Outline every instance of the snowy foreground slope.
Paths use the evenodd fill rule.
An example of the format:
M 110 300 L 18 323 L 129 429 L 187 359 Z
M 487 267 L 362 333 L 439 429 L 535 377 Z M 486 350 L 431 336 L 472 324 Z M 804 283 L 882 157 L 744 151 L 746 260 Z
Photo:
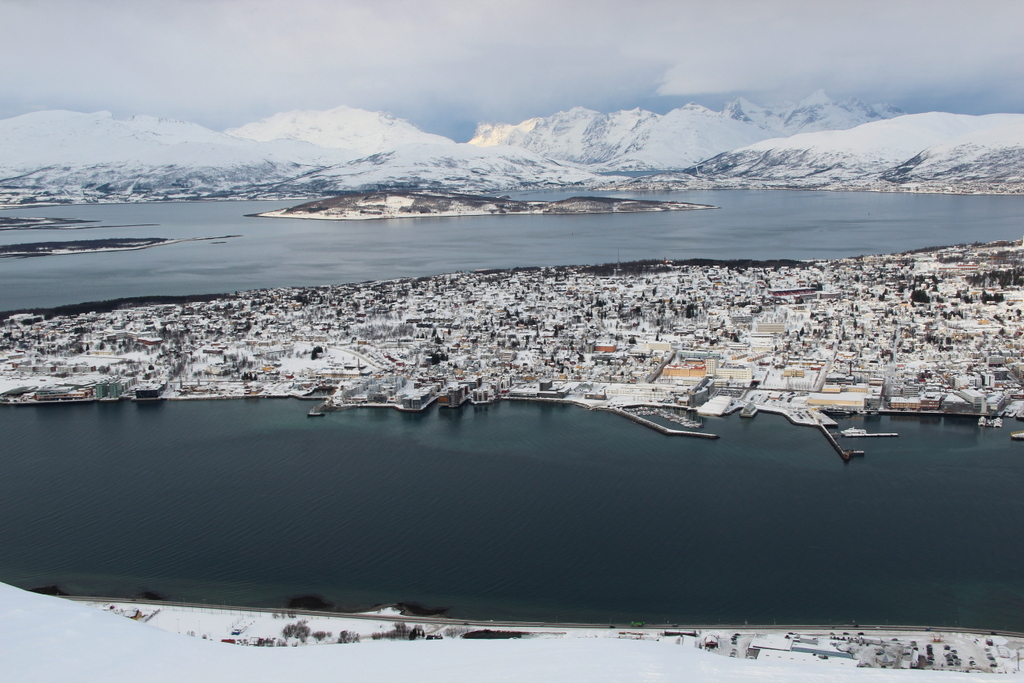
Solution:
M 732 659 L 674 643 L 597 638 L 503 640 L 375 641 L 344 645 L 268 648 L 235 646 L 172 633 L 87 606 L 56 598 L 38 595 L 0 584 L 0 678 L 5 681 L 42 683 L 74 681 L 78 683 L 133 681 L 205 683 L 303 681 L 394 682 L 444 683 L 502 681 L 546 681 L 601 683 L 607 681 L 700 681 L 704 683 L 729 683 L 742 681 L 873 682 L 904 681 L 953 681 L 965 674 L 828 667 L 825 663 L 800 664 Z

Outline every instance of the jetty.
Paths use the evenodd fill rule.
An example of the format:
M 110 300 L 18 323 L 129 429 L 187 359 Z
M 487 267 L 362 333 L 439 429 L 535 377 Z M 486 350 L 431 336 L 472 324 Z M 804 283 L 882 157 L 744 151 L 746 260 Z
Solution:
M 818 427 L 830 444 L 845 462 L 849 462 L 852 456 L 864 456 L 864 451 L 860 450 L 851 450 L 845 449 L 841 446 L 833 433 L 829 431 L 824 424 L 818 424 Z

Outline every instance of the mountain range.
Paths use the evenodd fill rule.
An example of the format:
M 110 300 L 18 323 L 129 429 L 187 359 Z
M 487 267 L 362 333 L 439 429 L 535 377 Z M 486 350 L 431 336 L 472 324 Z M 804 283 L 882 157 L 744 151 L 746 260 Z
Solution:
M 572 186 L 614 190 L 676 189 L 694 187 L 782 187 L 1014 193 L 1024 191 L 1024 114 L 972 116 L 942 113 L 906 114 L 886 104 L 867 105 L 853 99 L 836 103 L 820 91 L 797 103 L 765 107 L 737 98 L 717 112 L 693 103 L 661 115 L 639 109 L 607 113 L 579 108 L 513 124 L 481 124 L 468 144 L 426 132 L 409 122 L 385 113 L 342 107 L 326 111 L 290 111 L 221 132 L 189 122 L 143 116 L 117 119 L 108 112 L 40 111 L 0 121 L 0 205 L 39 202 L 132 201 L 219 198 L 306 198 L 341 192 L 397 188 L 488 192 Z M 608 174 L 626 171 L 648 172 L 638 179 Z
M 605 171 L 621 171 L 682 169 L 715 155 L 767 139 L 814 131 L 849 129 L 864 123 L 901 116 L 904 112 L 888 104 L 866 105 L 853 98 L 837 104 L 820 90 L 798 103 L 761 107 L 741 98 L 730 101 L 720 113 L 692 103 L 662 115 L 639 109 L 606 114 L 578 107 L 543 118 L 532 118 L 517 124 L 481 124 L 469 143 L 481 146 L 510 145 L 524 148 L 552 158 L 597 167 Z

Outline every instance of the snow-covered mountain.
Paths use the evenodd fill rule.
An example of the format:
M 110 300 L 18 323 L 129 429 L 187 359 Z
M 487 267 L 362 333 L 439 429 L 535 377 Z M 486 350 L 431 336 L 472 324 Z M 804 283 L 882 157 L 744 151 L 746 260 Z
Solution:
M 454 144 L 454 140 L 438 135 L 427 133 L 411 123 L 384 112 L 375 112 L 343 106 L 324 111 L 305 111 L 295 110 L 276 114 L 267 118 L 226 131 L 230 136 L 264 142 L 275 140 L 294 140 L 306 142 L 320 147 L 349 149 L 360 156 L 391 150 L 403 145 L 416 143 L 435 144 Z
M 46 201 L 128 201 L 225 197 L 315 196 L 322 192 L 395 187 L 494 191 L 528 187 L 569 186 L 596 181 L 599 177 L 589 170 L 544 158 L 526 150 L 502 146 L 484 149 L 426 133 L 390 115 L 341 108 L 327 112 L 299 112 L 272 117 L 260 132 L 254 123 L 246 136 L 216 132 L 192 123 L 141 116 L 118 121 L 108 111 L 90 114 L 62 111 L 44 111 L 0 121 L 0 193 Z M 336 146 L 343 143 L 375 151 L 372 155 L 361 154 Z
M 1004 127 L 1018 125 L 1024 121 L 1024 115 L 1000 114 L 973 116 L 933 112 L 924 114 L 907 115 L 887 120 L 868 123 L 849 130 L 798 134 L 791 137 L 769 139 L 729 152 L 721 154 L 693 166 L 686 171 L 700 178 L 720 180 L 739 179 L 804 186 L 816 186 L 834 183 L 874 181 L 894 167 L 898 167 L 925 150 L 964 138 L 964 144 L 968 144 L 974 135 L 988 131 L 986 139 L 995 143 Z M 948 157 L 949 149 L 940 155 Z
M 587 186 L 621 189 L 667 189 L 689 187 L 848 187 L 937 191 L 1018 192 L 1024 190 L 1024 114 L 973 116 L 939 113 L 893 116 L 895 109 L 849 102 L 837 103 L 818 93 L 796 105 L 766 109 L 737 99 L 719 113 L 691 104 L 662 115 L 637 109 L 606 114 L 579 108 L 515 125 L 482 124 L 471 144 L 459 144 L 386 114 L 341 107 L 325 112 L 288 112 L 222 134 L 190 122 L 139 116 L 121 120 L 106 112 L 41 111 L 0 121 L 0 203 L 31 201 L 139 201 L 210 198 L 305 197 L 346 190 L 405 189 L 494 192 L 536 187 Z M 601 178 L 598 171 L 678 169 L 682 172 L 632 180 Z M 844 126 L 865 118 L 876 119 L 845 130 L 816 130 Z M 781 138 L 779 130 L 815 130 Z
M 833 101 L 822 90 L 818 90 L 796 104 L 786 103 L 764 107 L 755 104 L 744 98 L 733 99 L 724 106 L 723 113 L 731 118 L 756 125 L 765 130 L 777 133 L 774 137 L 794 135 L 799 133 L 849 129 L 869 122 L 892 118 L 906 114 L 902 110 L 885 103 L 870 105 L 853 98 L 840 102 Z
M 12 188 L 53 198 L 73 199 L 186 198 L 236 194 L 260 183 L 284 180 L 311 170 L 354 158 L 348 150 L 326 149 L 298 141 L 257 142 L 226 135 L 189 122 L 143 116 L 117 120 L 108 111 L 89 114 L 66 111 L 41 111 L 0 121 L 0 188 Z
M 420 189 L 424 190 L 455 189 L 466 192 L 490 192 L 527 188 L 576 186 L 596 183 L 601 177 L 584 168 L 544 158 L 527 150 L 508 146 L 476 147 L 471 144 L 413 144 L 330 167 L 277 186 L 273 189 L 284 194 L 313 194 L 341 191 L 370 191 L 382 189 Z
M 735 120 L 700 106 L 691 104 L 663 115 L 637 109 L 606 114 L 579 107 L 547 117 L 530 119 L 519 124 L 480 124 L 470 144 L 482 147 L 501 144 L 520 147 L 548 157 L 581 164 L 594 165 L 603 169 L 630 170 L 681 168 L 724 150 L 736 148 L 767 137 L 767 133 L 753 125 Z
M 897 116 L 903 112 L 888 105 L 867 106 L 853 99 L 838 104 L 819 91 L 799 103 L 764 108 L 742 99 L 731 101 L 720 113 L 691 103 L 662 115 L 639 109 L 606 114 L 583 108 L 576 108 L 550 116 L 530 119 L 518 124 L 480 124 L 470 144 L 485 146 L 503 144 L 521 147 L 552 158 L 599 167 L 604 170 L 680 169 L 720 153 L 767 139 L 809 130 L 845 129 L 867 122 Z
M 1006 123 L 971 132 L 950 141 L 930 147 L 882 174 L 883 180 L 899 183 L 920 183 L 930 185 L 951 183 L 956 185 L 977 184 L 1005 185 L 1009 184 L 1024 185 L 1024 115 L 1006 115 L 1014 117 Z

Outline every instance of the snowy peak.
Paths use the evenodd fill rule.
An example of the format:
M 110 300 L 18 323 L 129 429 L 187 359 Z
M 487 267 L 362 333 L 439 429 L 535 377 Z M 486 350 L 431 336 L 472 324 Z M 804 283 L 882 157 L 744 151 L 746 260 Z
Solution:
M 271 161 L 306 163 L 320 162 L 325 156 L 333 163 L 352 157 L 349 153 L 318 149 L 304 143 L 292 142 L 267 144 L 226 135 L 190 122 L 146 116 L 135 116 L 122 120 L 105 111 L 90 114 L 66 111 L 40 111 L 0 121 L 0 170 L 30 169 L 54 165 L 62 166 L 91 165 L 110 163 L 161 164 L 177 163 L 192 166 L 220 166 Z
M 606 114 L 578 107 L 546 117 L 531 118 L 518 124 L 486 123 L 479 126 L 470 144 L 479 146 L 504 145 L 518 146 L 552 158 L 614 170 L 679 169 L 712 156 L 765 139 L 803 132 L 852 128 L 863 123 L 890 118 L 903 113 L 889 105 L 865 105 L 854 98 L 837 104 L 820 89 L 798 103 L 762 107 L 742 98 L 731 101 L 719 113 L 692 102 L 662 115 L 639 109 L 620 111 Z
M 147 116 L 116 119 L 108 112 L 84 113 L 64 111 L 41 111 L 0 121 L 0 187 L 36 196 L 59 197 L 62 201 L 191 198 L 234 195 L 256 184 L 284 180 L 310 169 L 351 159 L 353 155 L 345 150 L 327 150 L 297 141 L 258 142 L 226 135 L 193 123 Z
M 822 90 L 818 90 L 796 104 L 784 103 L 762 107 L 742 98 L 734 99 L 725 105 L 723 113 L 731 118 L 753 124 L 782 136 L 827 130 L 844 130 L 866 123 L 900 116 L 906 112 L 885 103 L 868 105 L 852 97 L 840 103 L 833 100 Z
M 441 136 L 427 133 L 411 123 L 385 112 L 375 112 L 343 106 L 323 111 L 312 110 L 306 111 L 295 110 L 276 114 L 267 118 L 226 131 L 230 136 L 264 142 L 283 139 L 307 142 L 320 147 L 349 149 L 360 155 L 374 154 L 408 144 L 420 143 L 437 144 L 455 144 L 452 140 Z
M 551 158 L 613 170 L 680 168 L 712 155 L 768 137 L 766 133 L 753 126 L 738 122 L 694 103 L 662 115 L 641 109 L 623 110 L 607 114 L 578 107 L 546 117 L 531 118 L 519 124 L 481 124 L 469 144 L 482 147 L 501 145 L 520 147 Z

